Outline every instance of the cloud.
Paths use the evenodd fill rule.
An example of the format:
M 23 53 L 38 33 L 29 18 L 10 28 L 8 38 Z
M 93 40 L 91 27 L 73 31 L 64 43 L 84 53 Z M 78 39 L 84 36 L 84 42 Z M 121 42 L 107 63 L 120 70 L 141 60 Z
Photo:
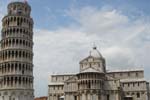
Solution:
M 135 62 L 135 56 L 131 48 L 129 48 L 121 46 L 114 46 L 110 47 L 104 48 L 102 53 L 103 53 L 104 56 L 105 54 L 107 66 L 107 69 L 111 70 L 115 69 L 119 69 L 124 68 L 124 69 L 132 67 L 136 67 Z
M 148 69 L 150 62 L 148 61 L 150 58 L 150 45 L 149 47 L 150 41 L 150 25 L 149 21 L 149 16 L 143 16 L 139 18 L 137 16 L 134 20 L 120 11 L 116 9 L 108 9 L 89 7 L 84 7 L 80 9 L 72 8 L 66 12 L 66 18 L 71 17 L 74 23 L 70 22 L 69 26 L 63 26 L 56 29 L 57 30 L 34 29 L 34 61 L 35 93 L 36 96 L 47 95 L 47 90 L 48 78 L 50 74 L 55 73 L 64 73 L 68 72 L 73 73 L 79 71 L 79 61 L 88 56 L 94 42 L 97 45 L 100 51 L 105 58 L 107 63 L 108 68 L 113 69 L 121 68 L 125 68 L 133 66 L 143 66 Z M 0 6 L 0 19 L 5 14 L 6 8 L 4 7 Z M 0 2 L 2 1 L 4 0 L 0 0 Z M 5 8 L 5 12 L 3 9 Z M 7 4 L 3 5 L 4 6 Z
M 102 8 L 100 9 L 92 7 L 86 7 L 82 9 L 75 9 L 71 8 L 71 10 L 67 12 L 68 15 L 74 18 L 78 23 L 78 24 L 83 31 L 88 35 L 93 36 L 91 35 L 96 35 L 100 39 L 103 41 L 107 41 L 102 48 L 107 48 L 105 49 L 112 52 L 105 53 L 107 56 L 107 58 L 112 66 L 113 66 L 117 65 L 118 66 L 123 66 L 125 65 L 130 67 L 131 65 L 135 65 L 140 64 L 136 62 L 144 63 L 139 61 L 139 58 L 136 58 L 136 54 L 137 56 L 139 52 L 143 52 L 145 50 L 145 46 L 148 46 L 150 42 L 150 31 L 149 26 L 150 28 L 150 22 L 149 24 L 150 17 L 148 16 L 144 16 L 144 15 L 141 17 L 135 16 L 135 19 L 131 19 L 128 15 L 126 15 L 122 12 L 118 10 L 114 9 L 107 9 L 104 7 L 105 9 Z M 115 60 L 120 57 L 122 58 L 122 61 L 119 60 L 120 64 L 118 65 L 117 62 Z M 115 57 L 116 59 L 109 59 Z M 149 52 L 144 52 L 147 53 Z M 146 59 L 146 54 L 145 57 Z M 144 66 L 147 67 L 149 66 Z

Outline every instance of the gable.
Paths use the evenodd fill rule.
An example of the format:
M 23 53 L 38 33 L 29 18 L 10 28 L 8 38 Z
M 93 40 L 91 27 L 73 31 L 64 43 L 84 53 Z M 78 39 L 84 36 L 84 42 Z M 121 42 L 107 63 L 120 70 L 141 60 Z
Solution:
M 100 72 L 92 67 L 89 67 L 87 68 L 80 73 L 92 72 Z
M 67 80 L 64 82 L 76 82 L 77 78 L 76 76 L 73 76 L 71 77 Z

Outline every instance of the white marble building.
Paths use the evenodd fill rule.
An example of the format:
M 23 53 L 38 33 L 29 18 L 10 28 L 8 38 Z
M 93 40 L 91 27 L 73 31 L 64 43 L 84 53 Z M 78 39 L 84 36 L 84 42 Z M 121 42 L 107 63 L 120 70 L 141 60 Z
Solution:
M 110 71 L 106 71 L 106 66 L 104 57 L 101 54 L 97 49 L 98 48 L 94 47 L 89 56 L 81 61 L 80 62 L 80 72 L 75 74 L 54 75 L 51 75 L 50 80 L 50 82 L 48 86 L 48 100 L 149 100 L 149 82 L 147 82 L 144 78 L 144 70 L 140 69 L 130 70 Z
M 11 2 L 10 4 L 9 2 L 7 9 L 7 13 L 2 20 L 2 27 L 1 36 L 0 49 L 1 47 L 0 54 L 0 100 L 34 100 L 33 77 L 33 21 L 31 15 L 30 17 L 31 9 L 30 5 L 26 2 Z

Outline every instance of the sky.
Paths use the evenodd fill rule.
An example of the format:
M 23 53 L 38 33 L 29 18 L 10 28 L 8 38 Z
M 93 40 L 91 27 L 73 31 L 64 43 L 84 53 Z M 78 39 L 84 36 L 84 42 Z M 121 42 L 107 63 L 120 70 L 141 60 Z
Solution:
M 34 82 L 35 96 L 43 96 L 47 95 L 49 79 L 50 74 L 79 73 L 79 61 L 90 55 L 89 53 L 93 46 L 95 44 L 103 56 L 106 60 L 107 70 L 144 68 L 145 72 L 145 77 L 149 82 L 150 78 L 150 40 L 150 0 L 41 0 L 28 0 L 28 2 L 32 8 L 32 16 L 34 20 Z M 0 20 L 7 14 L 7 5 L 11 2 L 16 0 L 0 0 Z M 0 24 L 0 30 L 2 27 L 1 22 Z M 17 0 L 20 1 L 24 1 L 22 0 Z

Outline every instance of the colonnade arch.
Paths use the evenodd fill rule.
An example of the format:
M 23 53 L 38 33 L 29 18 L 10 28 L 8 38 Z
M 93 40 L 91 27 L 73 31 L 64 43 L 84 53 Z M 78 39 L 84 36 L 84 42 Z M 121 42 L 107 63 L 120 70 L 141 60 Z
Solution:
M 33 56 L 32 52 L 28 51 L 29 50 L 15 49 L 6 49 L 8 50 L 4 50 L 0 52 L 0 58 L 2 61 L 16 59 L 25 59 L 23 60 L 27 59 L 25 60 L 31 60 L 32 61 Z
M 33 81 L 33 77 L 19 76 L 5 76 L 0 80 L 2 80 L 1 87 L 5 86 L 10 87 L 17 87 L 15 86 L 19 87 L 23 87 L 28 88 L 26 87 L 31 88 L 32 87 Z
M 28 48 L 32 49 L 32 44 L 33 44 L 31 40 L 24 39 L 20 38 L 9 38 L 5 39 L 1 41 L 1 45 L 2 49 L 5 48 L 9 47 L 13 47 L 16 46 L 17 48 L 17 46 L 26 48 L 30 47 Z
M 11 24 L 15 25 L 20 26 L 24 25 L 23 24 L 29 28 L 30 29 L 34 28 L 33 27 L 33 23 L 32 25 L 33 22 L 31 18 L 29 18 L 21 16 L 7 16 L 7 18 L 4 18 L 3 21 L 3 27 L 7 27 Z M 17 24 L 15 24 L 15 23 L 16 23 Z
M 21 37 L 26 38 L 32 40 L 33 34 L 33 32 L 27 28 L 22 27 L 22 28 L 15 27 L 11 27 L 6 29 L 4 27 L 2 31 L 2 36 L 3 38 L 12 37 Z
M 33 65 L 28 63 L 24 63 L 12 62 L 8 62 L 6 63 L 0 64 L 0 75 L 11 74 L 16 74 L 20 75 L 18 74 L 23 75 L 31 75 L 32 77 L 33 73 Z

